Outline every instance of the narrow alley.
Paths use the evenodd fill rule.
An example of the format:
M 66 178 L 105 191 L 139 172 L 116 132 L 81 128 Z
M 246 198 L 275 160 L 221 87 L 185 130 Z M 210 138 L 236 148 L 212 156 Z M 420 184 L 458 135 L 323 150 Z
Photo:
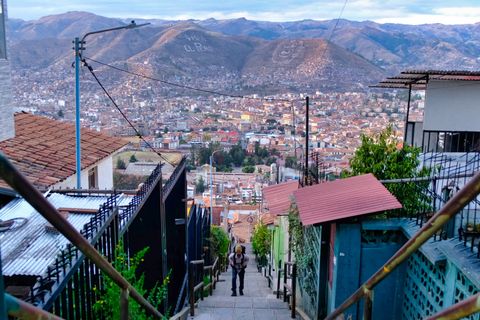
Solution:
M 199 307 L 195 309 L 195 316 L 188 319 L 209 320 L 219 319 L 224 320 L 254 320 L 269 319 L 276 320 L 291 319 L 287 303 L 284 303 L 282 299 L 277 299 L 272 290 L 268 288 L 267 281 L 263 274 L 258 272 L 250 243 L 246 245 L 246 251 L 250 258 L 250 260 L 246 269 L 245 280 L 244 296 L 231 297 L 231 268 L 221 274 L 220 279 L 212 296 L 206 297 L 203 301 L 199 301 Z

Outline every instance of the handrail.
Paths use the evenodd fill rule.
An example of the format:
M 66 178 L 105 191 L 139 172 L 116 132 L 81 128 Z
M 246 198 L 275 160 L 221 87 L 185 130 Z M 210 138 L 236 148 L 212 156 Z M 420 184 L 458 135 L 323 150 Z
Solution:
M 67 238 L 70 242 L 81 250 L 83 254 L 87 257 L 119 286 L 122 290 L 126 290 L 131 297 L 150 313 L 160 319 L 163 315 L 157 310 L 100 254 L 57 210 L 26 178 L 23 174 L 19 172 L 5 156 L 1 151 L 0 153 L 0 177 L 14 189 L 54 227 Z
M 430 320 L 452 320 L 461 319 L 469 315 L 479 311 L 480 299 L 480 292 L 474 295 L 449 307 L 432 316 L 427 319 Z
M 44 310 L 34 306 L 24 301 L 18 299 L 14 297 L 7 293 L 4 294 L 5 300 L 6 310 L 10 316 L 16 317 L 22 319 L 27 319 L 50 320 L 60 320 L 63 319 L 59 317 Z
M 190 315 L 194 317 L 195 301 L 195 294 L 198 290 L 202 290 L 201 294 L 200 295 L 200 299 L 203 300 L 203 289 L 204 285 L 203 280 L 203 268 L 204 260 L 191 260 L 189 266 L 189 295 L 190 311 Z M 202 278 L 201 278 L 199 283 L 195 284 L 195 279 L 194 275 L 196 274 L 194 271 L 196 265 L 200 265 L 200 270 L 202 270 Z
M 332 320 L 337 317 L 349 307 L 364 297 L 371 294 L 374 287 L 379 283 L 412 254 L 418 249 L 458 212 L 471 201 L 480 193 L 480 172 L 479 172 L 461 189 L 433 216 L 425 224 L 421 229 L 398 250 L 385 264 L 336 309 L 324 319 L 327 320 Z M 480 311 L 480 304 L 477 304 L 471 312 Z

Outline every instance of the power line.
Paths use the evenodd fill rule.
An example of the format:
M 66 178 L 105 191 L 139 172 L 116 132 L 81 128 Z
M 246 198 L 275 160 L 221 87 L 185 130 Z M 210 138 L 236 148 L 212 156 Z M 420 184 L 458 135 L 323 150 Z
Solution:
M 288 99 L 283 99 L 263 97 L 259 98 L 241 95 L 230 94 L 222 92 L 211 90 L 198 88 L 191 86 L 172 82 L 156 78 L 117 67 L 113 65 L 106 63 L 87 57 L 83 58 L 85 59 L 97 63 L 101 65 L 109 67 L 118 71 L 124 72 L 128 74 L 154 81 L 173 86 L 185 89 L 190 90 L 216 95 L 227 97 L 236 98 L 255 100 L 268 101 L 289 102 L 296 101 L 296 99 L 292 100 Z
M 342 15 L 347 4 L 348 0 L 345 0 L 345 1 L 338 17 L 336 20 L 336 22 L 327 40 L 327 42 L 331 42 L 333 35 L 337 28 Z M 326 53 L 328 47 L 328 43 L 326 43 L 325 48 L 322 53 L 320 57 L 320 61 L 323 60 L 324 56 Z
M 135 132 L 138 137 L 155 153 L 162 159 L 166 162 L 174 167 L 175 167 L 175 165 L 163 156 L 163 155 L 153 148 L 153 146 L 147 141 L 145 139 L 141 134 L 131 122 L 125 114 L 120 108 L 106 89 L 100 81 L 94 72 L 92 67 L 84 60 L 86 59 L 81 59 L 84 64 L 88 69 L 99 85 L 110 100 L 113 104 L 130 126 Z

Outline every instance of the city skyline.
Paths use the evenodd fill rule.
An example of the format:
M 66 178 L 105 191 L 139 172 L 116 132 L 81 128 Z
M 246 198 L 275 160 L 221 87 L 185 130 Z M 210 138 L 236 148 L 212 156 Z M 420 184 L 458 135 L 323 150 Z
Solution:
M 403 1 L 396 0 L 387 2 L 374 0 L 326 1 L 293 1 L 289 0 L 275 1 L 230 1 L 222 3 L 211 1 L 186 1 L 158 3 L 158 1 L 144 1 L 140 4 L 133 5 L 128 1 L 112 1 L 108 0 L 98 1 L 47 1 L 41 2 L 30 0 L 9 1 L 9 18 L 18 18 L 26 20 L 33 20 L 44 16 L 63 13 L 70 11 L 85 11 L 108 17 L 119 18 L 134 18 L 176 20 L 197 19 L 201 20 L 210 18 L 223 19 L 246 18 L 250 20 L 277 21 L 295 21 L 307 19 L 318 20 L 326 20 L 335 19 L 340 16 L 344 19 L 359 21 L 368 20 L 381 23 L 421 24 L 430 23 L 457 24 L 468 24 L 480 22 L 480 5 L 477 1 L 469 0 L 456 1 L 454 5 L 449 1 L 411 1 L 407 4 Z

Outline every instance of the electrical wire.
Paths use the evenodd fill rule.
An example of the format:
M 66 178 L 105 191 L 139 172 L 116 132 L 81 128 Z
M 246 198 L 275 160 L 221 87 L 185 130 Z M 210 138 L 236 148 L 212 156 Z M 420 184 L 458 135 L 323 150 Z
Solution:
M 99 85 L 110 100 L 123 117 L 134 131 L 139 138 L 155 153 L 162 159 L 166 162 L 174 167 L 176 166 L 166 158 L 160 153 L 147 141 L 145 139 L 120 108 L 106 89 L 100 81 L 93 70 L 93 69 L 84 59 L 81 60 L 88 69 Z
M 288 99 L 283 99 L 263 97 L 253 97 L 241 95 L 237 95 L 220 92 L 212 90 L 198 88 L 191 86 L 172 82 L 156 78 L 139 73 L 134 72 L 123 69 L 110 64 L 106 63 L 87 57 L 83 59 L 89 60 L 98 64 L 132 75 L 150 80 L 155 81 L 172 86 L 189 90 L 216 95 L 227 97 L 236 98 L 255 100 L 265 101 L 290 102 L 300 100 L 295 98 L 294 100 Z
M 345 1 L 338 17 L 336 20 L 336 22 L 327 40 L 327 42 L 331 42 L 331 40 L 337 28 L 342 15 L 347 4 L 348 0 L 345 0 Z M 325 55 L 328 48 L 328 43 L 327 43 L 320 57 L 320 61 L 322 61 Z

